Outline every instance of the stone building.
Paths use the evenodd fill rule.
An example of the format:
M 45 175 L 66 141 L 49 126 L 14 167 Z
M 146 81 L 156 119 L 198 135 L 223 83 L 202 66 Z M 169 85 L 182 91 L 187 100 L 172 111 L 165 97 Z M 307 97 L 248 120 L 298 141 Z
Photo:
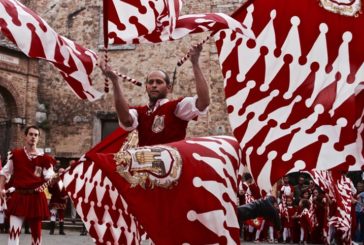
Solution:
M 79 100 L 69 88 L 57 70 L 47 62 L 28 58 L 2 38 L 0 49 L 0 154 L 4 155 L 9 148 L 21 146 L 22 142 L 22 131 L 26 125 L 35 124 L 42 128 L 40 146 L 46 151 L 66 162 L 72 158 L 77 158 L 97 143 L 117 126 L 116 116 L 114 109 L 112 92 L 107 94 L 101 99 L 95 102 L 91 102 Z M 100 54 L 103 54 L 102 33 L 102 0 L 62 0 L 22 0 L 23 3 L 44 18 L 55 31 Z M 144 81 L 146 73 L 153 68 L 161 68 L 165 70 L 171 75 L 179 58 L 183 56 L 193 42 L 198 42 L 204 39 L 208 33 L 189 36 L 177 41 L 151 45 L 147 44 L 123 46 L 113 46 L 109 52 L 111 63 L 114 69 L 138 80 Z M 223 79 L 218 60 L 216 47 L 212 40 L 205 44 L 200 60 L 201 65 L 210 87 L 211 103 L 209 113 L 197 121 L 189 123 L 188 136 L 199 136 L 223 134 L 231 134 L 231 130 L 229 125 L 225 108 L 223 85 Z M 241 4 L 239 0 L 195 0 L 187 2 L 183 9 L 184 13 L 196 13 L 217 12 L 230 13 Z M 187 62 L 177 70 L 177 78 L 171 98 L 175 98 L 195 94 L 195 89 L 191 64 Z M 130 104 L 135 105 L 145 104 L 147 100 L 144 87 L 140 87 L 124 82 L 122 86 Z M 92 75 L 94 86 L 102 92 L 104 84 L 104 79 L 98 68 Z

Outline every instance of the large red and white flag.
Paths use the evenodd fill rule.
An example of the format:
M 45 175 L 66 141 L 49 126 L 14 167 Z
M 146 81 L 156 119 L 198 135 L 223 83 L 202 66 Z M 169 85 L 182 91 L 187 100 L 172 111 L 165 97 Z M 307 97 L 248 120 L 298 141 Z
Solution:
M 63 182 L 67 191 L 75 204 L 77 211 L 97 244 L 138 244 L 144 230 L 155 244 L 240 244 L 239 237 L 239 226 L 236 213 L 238 184 L 243 167 L 240 161 L 241 157 L 237 142 L 233 137 L 221 136 L 194 138 L 169 144 L 128 149 L 124 151 L 120 151 L 114 146 L 124 142 L 125 132 L 118 131 L 101 143 L 102 147 L 98 146 L 89 152 L 68 173 L 63 176 Z
M 39 16 L 31 10 L 16 0 L 0 0 L 0 26 L 1 32 L 21 50 L 25 54 L 30 57 L 44 59 L 54 64 L 59 70 L 66 81 L 73 91 L 79 98 L 93 101 L 101 97 L 102 93 L 93 88 L 91 84 L 91 80 L 89 76 L 92 72 L 95 66 L 97 58 L 94 52 L 81 46 L 74 42 L 58 34 Z
M 104 19 L 105 45 L 109 44 L 148 43 L 155 43 L 178 39 L 183 37 L 191 33 L 210 31 L 215 31 L 228 28 L 253 38 L 251 31 L 246 29 L 243 25 L 226 14 L 220 13 L 194 14 L 180 15 L 182 8 L 183 0 L 104 0 Z
M 336 228 L 338 235 L 335 237 L 341 241 L 336 241 L 340 244 L 351 245 L 351 231 L 352 219 L 351 215 L 352 201 L 352 184 L 350 179 L 343 175 L 337 172 L 327 171 L 309 171 L 309 173 L 312 177 L 316 185 L 318 185 L 324 192 L 328 194 L 330 199 L 335 202 L 335 207 L 330 207 L 335 209 L 332 216 L 327 216 L 328 219 L 326 223 L 328 227 L 324 227 L 327 233 L 330 225 L 332 225 Z M 330 244 L 330 241 L 325 241 L 326 244 Z M 329 235 L 325 238 L 329 239 Z
M 234 136 L 238 139 L 247 163 L 259 187 L 268 191 L 277 180 L 287 173 L 313 169 L 321 170 L 338 168 L 344 169 L 360 170 L 363 164 L 363 125 L 364 92 L 363 88 L 364 76 L 364 48 L 362 44 L 363 36 L 364 16 L 361 12 L 363 7 L 360 0 L 347 1 L 317 0 L 294 1 L 286 0 L 252 0 L 235 12 L 233 17 L 240 21 L 256 35 L 255 41 L 230 30 L 223 30 L 214 35 L 224 78 L 227 109 Z

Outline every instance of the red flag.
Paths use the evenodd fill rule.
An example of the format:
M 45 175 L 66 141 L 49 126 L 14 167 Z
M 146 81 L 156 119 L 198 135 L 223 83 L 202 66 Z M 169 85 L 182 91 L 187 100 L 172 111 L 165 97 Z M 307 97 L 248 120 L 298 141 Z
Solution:
M 98 165 L 90 159 L 82 157 L 78 163 L 74 164 L 71 168 L 62 178 L 66 190 L 85 225 L 91 237 L 95 239 L 96 244 L 105 244 L 110 241 L 113 244 L 139 244 L 143 232 L 139 224 L 132 213 L 130 212 L 129 207 L 122 195 L 115 189 L 114 184 L 108 176 L 109 172 L 107 171 L 110 167 L 103 166 L 108 163 Z M 118 151 L 122 145 L 127 135 L 128 134 L 120 128 L 89 151 L 88 154 L 92 154 L 99 152 L 109 153 Z
M 326 233 L 328 233 L 328 226 L 332 225 L 336 228 L 340 235 L 336 236 L 340 240 L 339 244 L 344 244 L 351 245 L 351 227 L 352 219 L 351 215 L 352 201 L 352 184 L 350 179 L 345 176 L 341 174 L 330 171 L 309 171 L 310 174 L 315 182 L 323 191 L 329 195 L 330 199 L 335 202 L 335 210 L 332 216 L 328 218 Z
M 44 59 L 54 64 L 59 70 L 66 81 L 73 91 L 79 98 L 93 101 L 101 97 L 102 93 L 94 89 L 91 85 L 91 80 L 89 76 L 93 70 L 97 59 L 96 54 L 91 50 L 84 48 L 72 41 L 64 37 L 57 34 L 43 19 L 31 10 L 16 0 L 0 0 L 0 28 L 2 33 L 19 48 L 22 52 L 30 57 Z
M 163 145 L 129 149 L 115 154 L 97 153 L 93 151 L 87 154 L 84 160 L 65 176 L 63 180 L 66 189 L 75 203 L 77 210 L 89 230 L 92 237 L 99 243 L 120 241 L 137 242 L 140 238 L 141 225 L 155 244 L 179 244 L 183 243 L 196 244 L 239 244 L 239 227 L 236 213 L 238 177 L 242 170 L 237 141 L 230 137 L 216 136 L 196 138 Z M 129 153 L 134 161 L 128 162 Z M 122 137 L 117 142 L 122 142 Z
M 361 7 L 360 0 L 351 1 L 343 7 L 342 1 L 320 0 L 293 1 L 285 0 L 252 0 L 238 10 L 233 17 L 240 21 L 255 34 L 256 40 L 249 39 L 235 32 L 224 30 L 215 35 L 220 62 L 225 80 L 225 93 L 230 122 L 234 135 L 238 140 L 251 172 L 259 187 L 268 191 L 274 183 L 287 173 L 313 169 L 323 170 L 336 168 L 349 169 L 360 169 L 363 163 L 363 115 L 364 47 L 362 43 L 364 36 L 362 29 L 364 22 L 364 16 L 359 13 Z M 334 6 L 340 14 L 331 12 L 330 6 Z
M 241 24 L 229 16 L 221 13 L 196 14 L 179 16 L 182 8 L 182 0 L 161 0 L 157 1 L 153 0 L 104 0 L 104 23 L 105 47 L 108 43 L 113 44 L 140 43 L 156 43 L 164 41 L 173 40 L 181 38 L 188 34 L 207 31 L 214 31 L 228 28 L 253 38 L 253 34 Z

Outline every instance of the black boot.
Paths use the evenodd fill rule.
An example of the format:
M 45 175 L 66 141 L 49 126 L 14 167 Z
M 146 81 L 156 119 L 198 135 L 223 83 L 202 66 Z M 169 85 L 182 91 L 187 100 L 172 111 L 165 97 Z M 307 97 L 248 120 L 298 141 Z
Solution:
M 83 225 L 80 235 L 82 236 L 86 236 L 87 234 L 87 230 L 85 226 L 86 225 Z
M 59 222 L 59 235 L 66 235 L 64 231 L 64 222 L 62 221 L 63 222 Z
M 28 221 L 25 221 L 24 226 L 24 233 L 26 234 L 30 234 L 29 226 Z
M 50 230 L 49 234 L 52 235 L 54 234 L 55 225 L 55 221 L 51 221 L 50 224 Z
M 276 229 L 279 230 L 281 229 L 281 223 L 279 215 L 277 208 L 274 207 L 274 203 L 276 203 L 276 199 L 272 196 L 269 196 L 268 198 L 256 200 L 252 202 L 238 207 L 238 216 L 239 222 L 243 223 L 245 221 L 250 219 L 254 219 L 258 217 L 262 217 L 271 221 Z

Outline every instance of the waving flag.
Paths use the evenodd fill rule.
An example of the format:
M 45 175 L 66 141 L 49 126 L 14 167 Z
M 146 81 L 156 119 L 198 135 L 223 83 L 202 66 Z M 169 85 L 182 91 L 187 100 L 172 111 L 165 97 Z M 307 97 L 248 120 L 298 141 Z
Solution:
M 362 43 L 363 38 L 364 14 L 359 14 L 362 7 L 359 0 L 351 1 L 340 1 L 322 0 L 320 5 L 317 0 L 296 1 L 284 0 L 253 0 L 238 10 L 233 17 L 240 21 L 256 35 L 255 41 L 229 30 L 223 30 L 216 34 L 215 38 L 224 77 L 227 109 L 234 136 L 238 139 L 247 163 L 259 187 L 268 191 L 276 181 L 287 173 L 313 169 L 321 170 L 330 169 L 360 169 L 363 163 L 363 117 L 364 47 Z
M 226 14 L 219 13 L 180 15 L 182 7 L 182 0 L 104 0 L 104 19 L 105 47 L 108 43 L 112 44 L 143 43 L 156 43 L 164 41 L 173 40 L 181 38 L 188 34 L 207 31 L 214 31 L 228 28 L 253 38 L 253 34 L 241 24 Z
M 101 97 L 102 93 L 94 89 L 91 85 L 91 81 L 89 76 L 93 70 L 96 63 L 96 54 L 90 50 L 86 49 L 66 38 L 57 34 L 44 20 L 31 10 L 16 0 L 0 0 L 0 26 L 1 32 L 21 50 L 25 54 L 30 57 L 44 59 L 51 62 L 57 67 L 68 84 L 79 98 L 93 101 Z
M 332 225 L 336 228 L 338 233 L 337 239 L 341 239 L 338 244 L 343 244 L 348 245 L 352 244 L 351 241 L 351 229 L 352 219 L 351 215 L 352 201 L 352 197 L 351 180 L 345 176 L 341 174 L 330 171 L 309 171 L 308 173 L 311 175 L 316 185 L 318 185 L 324 192 L 328 194 L 331 200 L 335 200 L 335 211 L 333 217 L 328 217 L 327 223 L 327 227 L 325 227 L 326 232 L 328 235 L 328 230 L 330 225 Z M 327 241 L 327 244 L 330 244 L 330 241 Z M 328 240 L 330 238 L 327 236 Z
M 237 142 L 233 137 L 221 136 L 194 138 L 164 145 L 136 148 L 132 148 L 122 151 L 115 150 L 115 145 L 120 146 L 125 137 L 125 132 L 117 131 L 85 155 L 63 178 L 64 185 L 75 204 L 77 211 L 97 244 L 129 244 L 138 243 L 144 230 L 155 244 L 239 244 L 239 226 L 236 214 L 238 180 L 243 169 L 240 160 L 240 153 Z M 129 162 L 129 153 L 134 160 Z

